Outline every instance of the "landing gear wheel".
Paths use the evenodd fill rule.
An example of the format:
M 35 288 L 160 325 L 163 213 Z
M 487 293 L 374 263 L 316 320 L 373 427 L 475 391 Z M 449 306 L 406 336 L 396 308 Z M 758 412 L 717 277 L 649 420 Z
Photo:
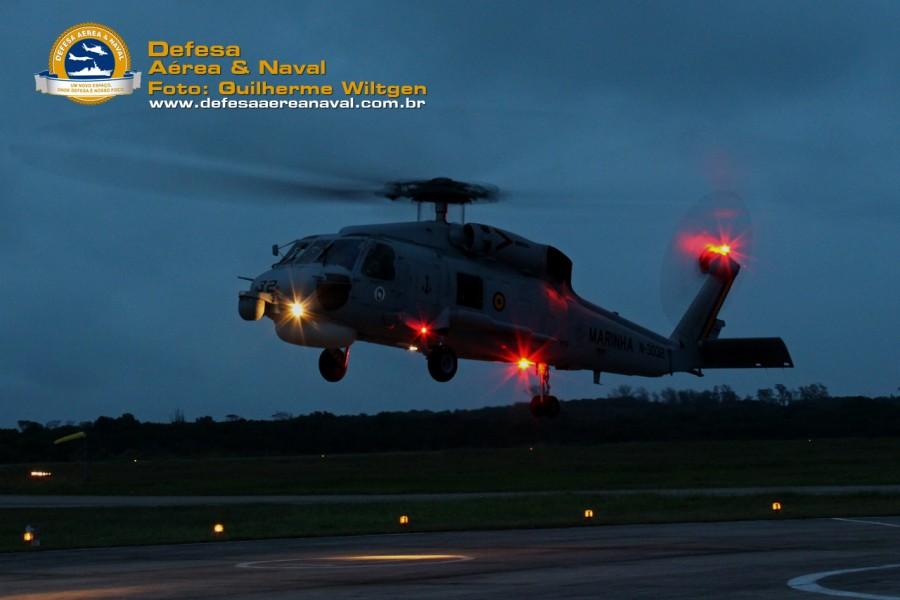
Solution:
M 559 415 L 560 409 L 560 404 L 558 398 L 554 396 L 534 396 L 530 403 L 530 409 L 533 416 L 537 418 L 548 417 L 546 418 L 553 418 Z
M 533 417 L 538 418 L 543 417 L 543 407 L 542 398 L 539 396 L 534 396 L 530 403 L 530 410 Z
M 320 355 L 319 360 L 319 369 L 322 376 L 326 381 L 333 382 L 338 382 L 344 377 L 347 371 L 349 360 L 349 349 L 345 351 L 338 349 L 324 349 Z
M 453 350 L 445 346 L 438 346 L 429 353 L 427 362 L 429 372 L 434 379 L 439 382 L 446 382 L 452 379 L 457 372 L 458 362 L 457 357 Z
M 560 403 L 557 397 L 553 396 L 544 396 L 544 415 L 549 418 L 554 418 L 558 416 L 560 411 Z

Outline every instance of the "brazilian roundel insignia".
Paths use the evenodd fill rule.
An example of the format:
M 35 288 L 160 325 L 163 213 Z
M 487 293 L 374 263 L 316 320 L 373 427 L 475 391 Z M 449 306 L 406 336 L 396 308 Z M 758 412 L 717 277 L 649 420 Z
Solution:
M 140 86 L 140 73 L 131 70 L 131 60 L 128 48 L 121 36 L 111 28 L 98 23 L 81 23 L 62 32 L 53 44 L 50 51 L 48 70 L 35 74 L 36 91 L 52 95 L 60 95 L 80 104 L 99 104 L 119 95 L 128 95 Z
M 496 311 L 501 311 L 505 308 L 506 304 L 506 300 L 504 295 L 500 292 L 496 292 L 493 296 L 493 306 Z

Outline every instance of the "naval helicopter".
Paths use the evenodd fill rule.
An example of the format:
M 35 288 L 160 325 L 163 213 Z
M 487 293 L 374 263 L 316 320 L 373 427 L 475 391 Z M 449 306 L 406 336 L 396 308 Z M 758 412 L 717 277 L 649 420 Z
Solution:
M 709 235 L 690 246 L 692 266 L 704 281 L 670 336 L 659 334 L 580 297 L 572 287 L 573 260 L 557 248 L 490 225 L 448 221 L 448 207 L 473 203 L 497 200 L 498 188 L 442 178 L 390 182 L 378 193 L 391 200 L 406 199 L 416 203 L 420 217 L 423 203 L 434 206 L 434 220 L 346 227 L 334 234 L 311 235 L 271 248 L 278 261 L 257 277 L 241 277 L 251 282 L 248 290 L 238 292 L 238 315 L 246 321 L 272 320 L 276 335 L 287 343 L 323 349 L 317 364 L 325 381 L 339 382 L 348 371 L 351 346 L 359 341 L 400 348 L 424 355 L 431 378 L 447 383 L 457 374 L 459 359 L 502 362 L 536 375 L 540 384 L 529 406 L 534 417 L 555 417 L 561 404 L 550 388 L 551 370 L 591 371 L 597 384 L 603 372 L 648 377 L 684 372 L 702 376 L 704 369 L 794 367 L 785 343 L 780 337 L 719 338 L 724 322 L 717 317 L 741 267 L 732 240 Z

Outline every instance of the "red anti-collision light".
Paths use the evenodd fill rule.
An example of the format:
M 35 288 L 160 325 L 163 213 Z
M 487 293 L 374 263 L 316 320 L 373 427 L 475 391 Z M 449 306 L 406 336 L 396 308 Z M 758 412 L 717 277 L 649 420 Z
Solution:
M 706 250 L 713 253 L 721 255 L 726 256 L 731 253 L 731 246 L 726 243 L 718 245 L 713 244 L 709 244 L 706 246 Z

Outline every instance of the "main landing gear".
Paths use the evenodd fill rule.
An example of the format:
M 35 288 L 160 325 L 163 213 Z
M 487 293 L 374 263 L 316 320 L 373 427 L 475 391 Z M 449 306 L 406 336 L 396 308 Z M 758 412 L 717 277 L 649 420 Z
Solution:
M 322 376 L 326 381 L 333 382 L 338 382 L 344 377 L 347 371 L 349 363 L 349 346 L 346 350 L 336 349 L 324 349 L 320 355 L 319 360 L 319 369 Z
M 429 372 L 434 379 L 439 382 L 446 382 L 451 380 L 457 372 L 458 364 L 457 356 L 453 350 L 446 346 L 436 346 L 428 352 L 427 362 Z
M 537 366 L 537 370 L 540 381 L 540 394 L 533 397 L 530 403 L 530 409 L 533 416 L 538 418 L 543 417 L 552 418 L 557 416 L 560 411 L 560 403 L 558 398 L 549 394 L 550 388 L 549 380 L 550 372 L 549 365 L 540 362 Z

